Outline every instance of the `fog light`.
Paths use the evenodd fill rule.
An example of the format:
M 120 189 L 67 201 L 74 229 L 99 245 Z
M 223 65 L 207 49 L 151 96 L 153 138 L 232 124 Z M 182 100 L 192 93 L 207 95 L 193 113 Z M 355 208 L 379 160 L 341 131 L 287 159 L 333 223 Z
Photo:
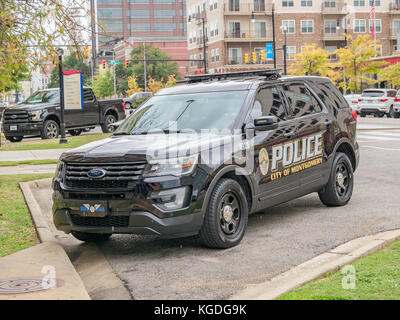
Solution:
M 152 192 L 150 198 L 155 201 L 154 206 L 163 211 L 168 211 L 180 209 L 185 206 L 188 192 L 190 187 L 180 187 L 182 188 L 177 188 L 158 191 Z

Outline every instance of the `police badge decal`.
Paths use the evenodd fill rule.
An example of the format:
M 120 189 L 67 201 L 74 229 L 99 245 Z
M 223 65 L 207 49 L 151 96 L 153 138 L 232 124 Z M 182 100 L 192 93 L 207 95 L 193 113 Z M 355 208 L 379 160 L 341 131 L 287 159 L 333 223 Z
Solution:
M 265 176 L 266 175 L 267 175 L 269 168 L 269 157 L 266 148 L 262 148 L 259 153 L 259 165 L 261 173 Z

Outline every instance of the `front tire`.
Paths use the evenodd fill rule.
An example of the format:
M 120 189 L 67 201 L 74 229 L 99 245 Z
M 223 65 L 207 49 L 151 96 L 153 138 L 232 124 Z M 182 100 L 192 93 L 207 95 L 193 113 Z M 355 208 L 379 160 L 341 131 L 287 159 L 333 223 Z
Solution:
M 81 241 L 88 242 L 102 242 L 107 240 L 110 238 L 111 234 L 104 234 L 90 233 L 75 231 L 71 231 L 72 235 L 77 239 Z
M 102 123 L 101 126 L 103 133 L 111 133 L 116 129 L 111 125 L 117 121 L 116 117 L 113 115 L 109 114 L 105 117 L 103 125 Z
M 235 246 L 242 240 L 247 226 L 248 218 L 248 205 L 245 193 L 239 183 L 232 179 L 227 179 L 223 178 L 217 183 L 213 190 L 199 235 L 201 242 L 206 246 L 212 248 L 219 248 L 223 249 Z
M 328 183 L 319 193 L 319 197 L 322 202 L 323 203 L 328 206 L 342 206 L 347 204 L 350 200 L 352 195 L 354 183 L 353 167 L 349 158 L 346 154 L 339 152 L 335 156 L 333 162 L 331 171 Z
M 57 122 L 53 120 L 46 120 L 43 126 L 43 129 L 41 135 L 42 139 L 56 139 L 59 135 L 60 128 Z
M 400 116 L 400 112 L 394 112 L 394 118 L 399 118 Z
M 6 136 L 6 139 L 11 142 L 14 143 L 22 141 L 23 137 L 24 136 Z

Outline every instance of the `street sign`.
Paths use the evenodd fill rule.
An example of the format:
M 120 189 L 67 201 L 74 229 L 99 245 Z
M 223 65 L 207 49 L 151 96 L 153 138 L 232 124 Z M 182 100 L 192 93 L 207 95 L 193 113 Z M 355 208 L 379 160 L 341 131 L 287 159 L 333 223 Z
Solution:
M 82 71 L 74 70 L 68 71 L 63 71 L 63 95 L 65 110 L 78 109 L 83 109 L 84 106 L 83 101 L 83 90 Z
M 268 60 L 272 60 L 274 59 L 273 44 L 271 43 L 266 43 L 266 59 Z
M 119 64 L 119 60 L 109 60 L 109 64 Z

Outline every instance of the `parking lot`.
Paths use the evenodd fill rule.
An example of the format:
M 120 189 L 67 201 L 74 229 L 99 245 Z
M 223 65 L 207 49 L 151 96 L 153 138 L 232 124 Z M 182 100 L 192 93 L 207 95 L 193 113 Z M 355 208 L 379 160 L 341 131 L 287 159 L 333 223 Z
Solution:
M 394 120 L 384 122 L 382 118 L 378 121 L 385 130 L 364 130 L 358 132 L 358 138 L 361 148 L 361 162 L 356 174 L 354 193 L 351 202 L 344 208 L 329 208 L 322 205 L 317 194 L 312 194 L 254 215 L 250 216 L 248 229 L 242 242 L 236 247 L 226 250 L 212 250 L 200 246 L 194 238 L 168 240 L 132 235 L 115 235 L 107 242 L 99 246 L 101 251 L 134 299 L 218 299 L 227 298 L 249 285 L 264 281 L 344 242 L 357 237 L 400 227 L 400 217 L 398 213 L 398 202 L 400 171 L 400 130 L 396 130 Z M 73 262 L 80 255 L 83 247 L 81 242 L 61 233 L 57 233 L 59 240 L 66 249 Z M 50 191 L 44 187 L 38 191 L 37 198 L 41 199 L 40 205 L 49 215 L 51 207 Z M 363 119 L 363 128 L 373 127 L 375 119 Z

